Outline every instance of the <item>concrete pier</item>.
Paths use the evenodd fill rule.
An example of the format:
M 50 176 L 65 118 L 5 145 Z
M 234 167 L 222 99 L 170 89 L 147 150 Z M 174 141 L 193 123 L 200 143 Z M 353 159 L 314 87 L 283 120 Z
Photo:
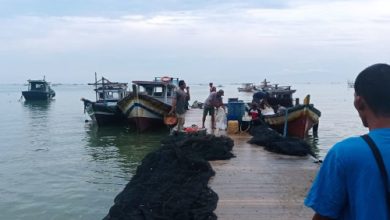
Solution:
M 212 161 L 211 164 L 216 173 L 215 177 L 210 180 L 209 185 L 219 196 L 218 206 L 215 212 L 219 219 L 228 220 L 238 219 L 245 220 L 295 220 L 310 219 L 314 215 L 313 211 L 303 205 L 303 201 L 320 165 L 314 163 L 312 159 L 308 157 L 301 157 L 280 155 L 266 151 L 260 146 L 249 144 L 246 142 L 252 137 L 247 133 L 228 134 L 234 141 L 234 145 L 233 152 L 236 157 L 229 160 Z M 201 127 L 202 109 L 192 109 L 187 112 L 185 126 L 197 125 Z M 206 123 L 209 132 L 218 135 L 226 135 L 225 131 L 214 131 L 211 129 L 210 116 L 207 116 Z

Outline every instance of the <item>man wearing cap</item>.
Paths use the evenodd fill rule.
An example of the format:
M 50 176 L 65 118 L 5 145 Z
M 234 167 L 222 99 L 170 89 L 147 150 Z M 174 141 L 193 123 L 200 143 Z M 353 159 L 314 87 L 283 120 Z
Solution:
M 205 126 L 205 120 L 208 113 L 211 117 L 212 127 L 212 129 L 215 129 L 215 108 L 221 107 L 225 109 L 224 104 L 223 106 L 222 96 L 224 95 L 224 91 L 222 89 L 217 92 L 211 92 L 204 104 L 204 108 L 202 122 L 202 128 L 206 127 Z

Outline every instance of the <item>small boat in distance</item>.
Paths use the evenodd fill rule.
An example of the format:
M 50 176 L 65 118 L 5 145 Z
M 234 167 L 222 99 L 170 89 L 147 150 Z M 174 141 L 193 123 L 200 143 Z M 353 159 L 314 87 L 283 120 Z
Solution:
M 253 92 L 255 88 L 254 84 L 252 83 L 244 83 L 243 82 L 242 87 L 238 87 L 238 91 L 241 92 Z
M 112 82 L 107 79 L 103 77 L 98 81 L 95 74 L 95 83 L 88 83 L 88 85 L 96 86 L 94 90 L 96 94 L 96 101 L 94 102 L 84 98 L 80 98 L 84 103 L 84 112 L 87 112 L 91 119 L 95 122 L 100 126 L 125 123 L 126 119 L 118 107 L 117 104 L 118 101 L 126 96 L 128 92 L 127 89 L 127 83 Z
M 124 98 L 118 102 L 118 106 L 126 117 L 129 123 L 134 125 L 138 131 L 154 130 L 165 127 L 164 121 L 164 117 L 168 114 L 171 109 L 172 103 L 172 99 L 177 88 L 179 79 L 171 77 L 155 77 L 155 79 L 151 81 L 132 81 L 133 85 L 132 92 Z
M 347 84 L 348 88 L 354 88 L 354 82 L 349 80 L 348 79 Z
M 43 80 L 28 80 L 28 90 L 26 91 L 22 91 L 22 94 L 26 101 L 34 100 L 47 100 L 52 99 L 55 95 L 55 91 L 50 87 L 50 83 L 46 81 L 44 76 Z

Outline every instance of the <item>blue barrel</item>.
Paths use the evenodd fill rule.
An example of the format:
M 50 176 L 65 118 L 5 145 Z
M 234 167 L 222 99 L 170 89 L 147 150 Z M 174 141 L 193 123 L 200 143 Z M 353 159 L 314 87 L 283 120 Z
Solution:
M 241 122 L 243 115 L 244 117 L 245 111 L 245 103 L 242 101 L 231 101 L 233 102 L 228 102 L 228 109 L 227 116 L 227 120 L 237 120 Z

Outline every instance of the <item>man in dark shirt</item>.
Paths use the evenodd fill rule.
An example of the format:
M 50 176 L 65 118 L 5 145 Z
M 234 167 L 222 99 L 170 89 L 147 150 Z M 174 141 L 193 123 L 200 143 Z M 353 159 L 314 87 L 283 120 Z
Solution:
M 257 104 L 255 105 L 260 106 L 261 102 L 262 99 L 267 98 L 267 93 L 260 91 L 259 91 L 255 93 L 254 92 L 252 100 L 252 104 Z
M 177 124 L 174 128 L 174 130 L 181 131 L 183 130 L 184 124 L 185 122 L 186 104 L 190 98 L 189 87 L 186 87 L 186 84 L 184 80 L 180 80 L 178 84 L 180 88 L 176 90 L 175 95 L 172 101 L 172 106 L 171 111 L 168 113 L 171 114 L 174 112 L 176 113 L 176 116 L 178 120 Z

